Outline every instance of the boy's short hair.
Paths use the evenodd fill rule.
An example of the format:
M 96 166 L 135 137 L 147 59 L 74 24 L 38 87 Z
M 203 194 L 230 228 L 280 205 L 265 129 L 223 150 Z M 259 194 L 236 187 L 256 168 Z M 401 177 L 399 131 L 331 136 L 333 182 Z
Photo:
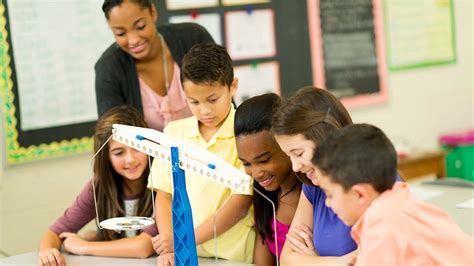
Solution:
M 180 78 L 182 83 L 187 80 L 191 81 L 195 84 L 207 84 L 209 85 L 217 82 L 230 88 L 234 78 L 234 74 L 233 70 L 232 61 L 225 47 L 212 43 L 204 43 L 193 46 L 185 55 L 182 61 Z
M 397 174 L 397 155 L 393 145 L 383 132 L 378 128 L 374 126 L 366 124 L 353 124 L 345 127 L 336 131 L 317 145 L 316 151 L 312 158 L 312 162 L 322 173 L 330 178 L 332 182 L 339 184 L 347 191 L 354 185 L 361 183 L 367 183 L 372 185 L 376 191 L 380 193 L 392 188 L 396 180 Z

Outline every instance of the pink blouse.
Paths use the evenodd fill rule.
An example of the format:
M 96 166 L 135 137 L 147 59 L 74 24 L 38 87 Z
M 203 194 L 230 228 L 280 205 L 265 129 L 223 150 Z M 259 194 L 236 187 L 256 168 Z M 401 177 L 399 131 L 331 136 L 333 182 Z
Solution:
M 190 117 L 192 114 L 187 104 L 184 92 L 180 80 L 180 70 L 178 65 L 174 62 L 173 76 L 166 96 L 160 96 L 147 85 L 143 80 L 139 78 L 139 83 L 144 115 L 145 120 L 150 128 L 161 131 L 171 121 L 180 119 Z

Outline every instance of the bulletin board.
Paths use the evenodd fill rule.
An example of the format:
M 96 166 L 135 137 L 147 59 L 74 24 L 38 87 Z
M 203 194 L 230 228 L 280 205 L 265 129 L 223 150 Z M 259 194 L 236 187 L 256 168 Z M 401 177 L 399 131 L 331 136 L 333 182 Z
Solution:
M 388 98 L 386 74 L 384 36 L 383 31 L 382 4 L 380 0 L 356 0 L 352 1 L 340 0 L 308 0 L 308 13 L 310 29 L 312 67 L 313 73 L 313 84 L 317 87 L 326 88 L 341 100 L 346 107 L 352 107 L 385 102 Z
M 98 1 L 74 1 L 2 0 L 0 6 L 0 48 L 1 68 L 0 89 L 4 138 L 1 145 L 7 165 L 53 157 L 63 156 L 92 151 L 92 137 L 97 115 L 95 100 L 93 66 L 102 51 L 113 42 L 113 37 L 107 27 Z
M 397 71 L 430 66 L 456 63 L 456 42 L 454 12 L 454 4 L 452 0 L 423 1 L 390 1 L 384 0 L 384 12 L 388 57 L 389 70 Z
M 280 65 L 283 60 L 279 47 L 280 41 L 277 36 L 278 24 L 278 3 L 283 1 L 259 0 L 200 0 L 196 1 L 166 0 L 156 2 L 159 15 L 160 23 L 169 23 L 192 22 L 197 23 L 205 27 L 217 43 L 226 47 L 233 61 L 234 67 L 234 76 L 239 79 L 239 87 L 233 100 L 237 105 L 246 99 L 256 95 L 271 92 L 282 94 L 281 85 Z

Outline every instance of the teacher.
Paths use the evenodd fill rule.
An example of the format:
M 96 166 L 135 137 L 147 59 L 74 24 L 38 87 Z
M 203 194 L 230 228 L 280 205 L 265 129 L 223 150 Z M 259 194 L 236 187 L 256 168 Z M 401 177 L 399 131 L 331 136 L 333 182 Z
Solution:
M 99 117 L 106 111 L 112 107 L 127 104 L 134 107 L 144 114 L 145 120 L 151 128 L 161 131 L 168 122 L 191 116 L 180 81 L 180 67 L 183 56 L 192 46 L 199 43 L 214 42 L 211 36 L 202 26 L 192 23 L 172 24 L 156 26 L 158 15 L 155 5 L 148 0 L 105 0 L 102 9 L 115 39 L 115 43 L 105 50 L 95 65 L 95 71 L 96 77 L 95 84 L 97 107 Z

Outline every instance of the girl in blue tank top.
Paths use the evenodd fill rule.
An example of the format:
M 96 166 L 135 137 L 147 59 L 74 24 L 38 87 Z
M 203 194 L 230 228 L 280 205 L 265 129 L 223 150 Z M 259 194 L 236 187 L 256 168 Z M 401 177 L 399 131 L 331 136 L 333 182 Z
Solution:
M 351 261 L 356 245 L 350 234 L 350 230 L 325 203 L 326 197 L 323 191 L 319 188 L 317 179 L 314 175 L 314 167 L 311 162 L 317 143 L 336 130 L 352 123 L 350 115 L 338 99 L 326 90 L 310 87 L 299 89 L 296 94 L 285 100 L 275 112 L 272 122 L 272 130 L 276 140 L 282 149 L 291 159 L 293 170 L 306 175 L 299 203 L 282 253 L 281 262 L 288 264 L 341 263 L 347 264 Z

